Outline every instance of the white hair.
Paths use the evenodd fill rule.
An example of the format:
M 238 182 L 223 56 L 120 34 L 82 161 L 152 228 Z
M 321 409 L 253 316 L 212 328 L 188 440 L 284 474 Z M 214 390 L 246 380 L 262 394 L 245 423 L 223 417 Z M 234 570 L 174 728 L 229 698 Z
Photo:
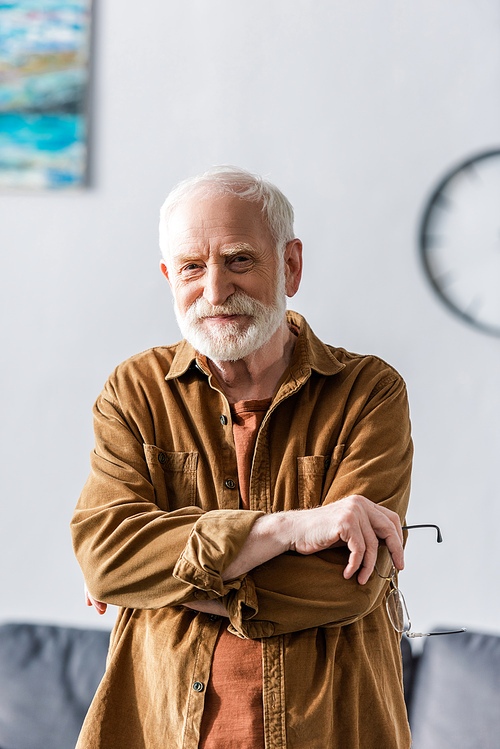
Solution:
M 170 192 L 160 210 L 159 238 L 162 255 L 166 260 L 168 252 L 168 221 L 173 210 L 196 191 L 203 190 L 203 197 L 214 195 L 231 194 L 248 201 L 260 204 L 262 214 L 279 251 L 284 252 L 286 244 L 294 238 L 293 222 L 294 218 L 293 207 L 281 191 L 273 184 L 261 176 L 233 166 L 216 166 L 198 176 L 182 181 Z

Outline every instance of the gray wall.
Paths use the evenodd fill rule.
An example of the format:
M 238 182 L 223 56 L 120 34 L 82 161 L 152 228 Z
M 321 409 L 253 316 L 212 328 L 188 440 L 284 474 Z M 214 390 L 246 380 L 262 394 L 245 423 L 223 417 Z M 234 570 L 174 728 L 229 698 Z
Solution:
M 179 339 L 167 287 L 158 269 L 157 218 L 159 206 L 173 183 L 217 163 L 234 163 L 269 175 L 289 196 L 297 211 L 297 233 L 305 242 L 305 272 L 301 290 L 292 304 L 328 342 L 385 357 L 399 369 L 409 384 L 416 448 L 413 497 L 408 521 L 441 523 L 446 543 L 439 547 L 425 531 L 411 537 L 401 583 L 417 630 L 443 622 L 500 631 L 500 605 L 497 594 L 500 515 L 498 495 L 500 341 L 474 331 L 449 314 L 432 293 L 421 271 L 416 246 L 417 223 L 430 189 L 445 170 L 470 153 L 498 144 L 500 120 L 500 8 L 495 0 L 421 0 L 416 4 L 397 0 L 293 0 L 221 0 L 151 1 L 138 8 L 131 0 L 108 0 L 96 4 L 93 109 L 93 187 L 77 194 L 0 196 L 3 325 L 2 410 L 2 517 L 0 525 L 1 619 L 56 621 L 78 625 L 111 626 L 113 611 L 102 620 L 84 606 L 81 576 L 71 550 L 67 523 L 88 471 L 88 456 L 92 446 L 91 405 L 115 364 L 141 349 Z

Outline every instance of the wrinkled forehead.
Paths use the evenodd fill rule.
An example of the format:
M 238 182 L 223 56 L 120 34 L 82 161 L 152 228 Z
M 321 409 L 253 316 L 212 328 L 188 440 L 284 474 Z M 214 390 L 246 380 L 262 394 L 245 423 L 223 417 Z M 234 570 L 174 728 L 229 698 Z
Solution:
M 210 192 L 200 189 L 187 196 L 172 208 L 167 225 L 170 252 L 175 251 L 176 246 L 198 241 L 226 243 L 247 241 L 251 242 L 275 244 L 260 204 L 258 202 L 246 200 L 232 194 L 217 192 Z

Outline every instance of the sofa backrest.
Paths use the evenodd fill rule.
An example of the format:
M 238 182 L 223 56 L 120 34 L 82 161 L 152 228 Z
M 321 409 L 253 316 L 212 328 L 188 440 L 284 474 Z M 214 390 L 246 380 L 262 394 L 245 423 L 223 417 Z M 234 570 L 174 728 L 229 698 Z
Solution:
M 0 628 L 0 748 L 5 749 L 74 749 L 83 720 L 104 671 L 110 632 L 98 630 L 86 630 L 64 627 L 28 624 L 2 624 Z
M 110 632 L 25 623 L 0 625 L 0 749 L 74 749 L 83 720 L 104 671 Z M 414 749 L 498 749 L 500 745 L 500 636 L 468 632 L 464 634 L 426 638 L 422 654 L 416 657 L 407 638 L 402 638 L 405 697 L 408 706 Z
M 409 704 L 409 716 L 414 749 L 498 749 L 500 745 L 500 636 L 468 632 L 460 634 L 427 638 L 415 672 L 411 697 Z

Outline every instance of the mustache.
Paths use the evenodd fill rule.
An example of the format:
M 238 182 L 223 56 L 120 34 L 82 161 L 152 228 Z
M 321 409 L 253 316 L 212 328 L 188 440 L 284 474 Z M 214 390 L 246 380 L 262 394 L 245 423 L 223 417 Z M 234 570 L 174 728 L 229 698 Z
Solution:
M 254 316 L 265 309 L 265 305 L 252 298 L 243 292 L 237 291 L 232 294 L 222 305 L 213 305 L 202 297 L 196 300 L 189 308 L 186 315 L 190 322 L 198 322 L 208 317 L 228 315 L 239 315 Z

